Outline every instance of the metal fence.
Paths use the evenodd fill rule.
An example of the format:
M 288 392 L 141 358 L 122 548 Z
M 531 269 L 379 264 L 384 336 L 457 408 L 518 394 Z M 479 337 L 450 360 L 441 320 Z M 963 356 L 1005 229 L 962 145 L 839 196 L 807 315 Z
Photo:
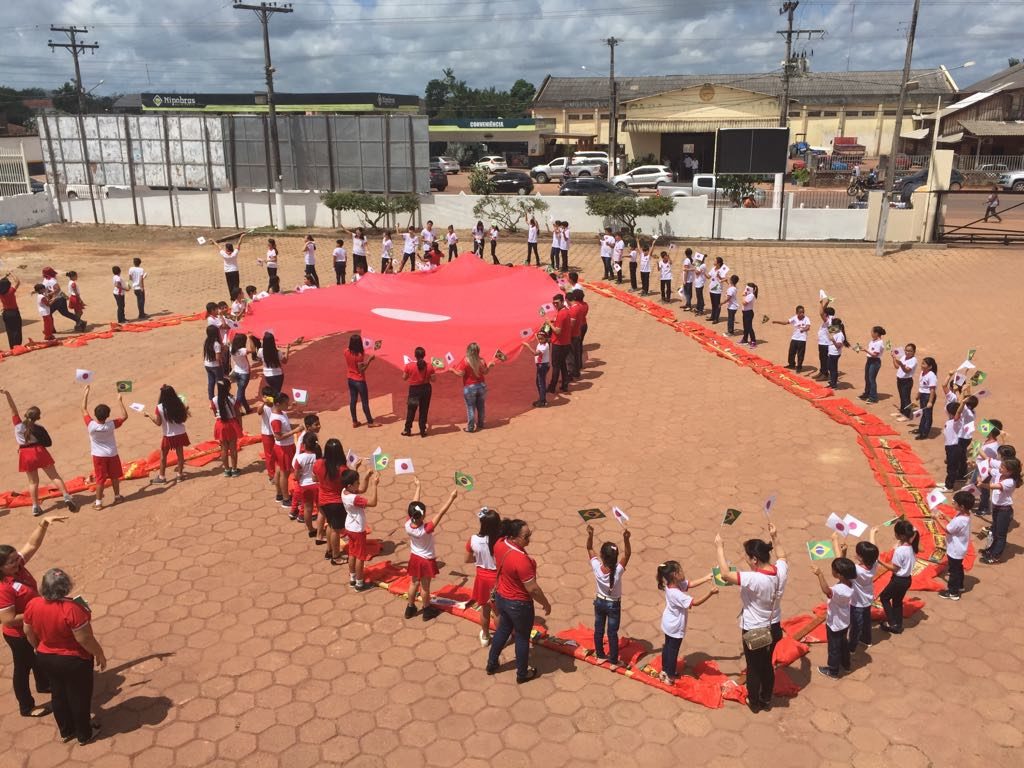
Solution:
M 61 116 L 50 114 L 40 118 L 41 136 L 48 177 L 59 201 L 88 197 L 92 200 L 109 197 L 111 192 L 129 193 L 135 206 L 137 196 L 146 196 L 150 190 L 167 191 L 170 208 L 174 209 L 176 191 L 205 191 L 211 194 L 211 218 L 215 204 L 212 192 L 242 190 L 269 191 L 273 185 L 269 123 L 266 116 L 230 115 L 105 115 Z M 372 114 L 362 115 L 278 116 L 283 189 L 289 191 L 355 190 L 378 193 L 429 193 L 429 152 L 427 116 Z M 98 222 L 104 207 L 92 204 L 93 220 Z
M 0 196 L 8 196 L 18 194 L 26 194 L 31 192 L 28 170 L 24 155 L 23 146 L 16 150 L 0 147 Z

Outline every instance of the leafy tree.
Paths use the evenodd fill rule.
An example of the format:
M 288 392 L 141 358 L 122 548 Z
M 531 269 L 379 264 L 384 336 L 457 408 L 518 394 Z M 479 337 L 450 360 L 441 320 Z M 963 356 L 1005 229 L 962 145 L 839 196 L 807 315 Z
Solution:
M 1008 67 L 1012 67 L 1016 66 L 1021 63 L 1021 59 L 1016 57 L 1010 57 L 1008 60 Z
M 321 199 L 326 207 L 338 211 L 353 211 L 358 212 L 362 226 L 370 230 L 378 230 L 382 223 L 386 225 L 389 218 L 402 213 L 415 214 L 420 204 L 418 196 L 414 194 L 404 194 L 387 197 L 383 195 L 360 192 L 335 192 L 322 194 Z
M 494 186 L 490 179 L 490 174 L 486 169 L 474 166 L 470 171 L 469 176 L 469 184 L 471 193 L 475 195 L 489 195 L 495 192 Z
M 52 97 L 55 108 L 60 111 L 76 115 L 79 111 L 79 102 L 76 87 L 73 82 L 68 81 L 52 93 Z M 119 95 L 103 96 L 96 96 L 86 93 L 85 98 L 85 106 L 86 114 L 110 112 Z
M 487 116 L 516 117 L 524 115 L 535 94 L 535 87 L 524 79 L 517 80 L 509 91 L 499 90 L 493 86 L 482 89 L 470 88 L 464 80 L 458 80 L 452 68 L 442 70 L 443 78 L 429 80 L 425 89 L 424 100 L 428 116 L 452 119 Z
M 481 220 L 497 224 L 499 229 L 511 233 L 517 232 L 519 223 L 550 209 L 548 203 L 537 197 L 486 195 L 474 204 L 473 215 Z
M 601 217 L 613 224 L 617 222 L 624 231 L 631 233 L 637 231 L 637 219 L 644 217 L 657 217 L 669 214 L 675 208 L 675 199 L 667 197 L 637 197 L 611 193 L 588 196 L 586 200 L 586 210 L 589 215 Z
M 717 182 L 719 191 L 736 206 L 740 205 L 743 198 L 755 193 L 756 187 L 754 182 L 758 180 L 756 177 L 748 175 L 730 175 L 726 174 L 719 176 Z

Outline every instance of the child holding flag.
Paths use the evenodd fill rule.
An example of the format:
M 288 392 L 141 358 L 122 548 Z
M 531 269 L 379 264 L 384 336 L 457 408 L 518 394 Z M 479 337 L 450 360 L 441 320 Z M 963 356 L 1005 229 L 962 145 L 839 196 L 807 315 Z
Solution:
M 439 615 L 439 610 L 430 604 L 430 585 L 432 577 L 439 573 L 436 558 L 434 532 L 458 495 L 457 487 L 451 491 L 448 498 L 431 521 L 424 523 L 426 507 L 420 500 L 421 484 L 418 478 L 414 478 L 416 489 L 413 501 L 408 506 L 408 519 L 405 525 L 405 531 L 409 537 L 410 553 L 408 565 L 408 574 L 410 578 L 407 607 L 404 614 L 406 619 L 412 618 L 417 613 L 416 600 L 417 594 L 422 594 L 423 606 L 422 616 L 425 622 Z

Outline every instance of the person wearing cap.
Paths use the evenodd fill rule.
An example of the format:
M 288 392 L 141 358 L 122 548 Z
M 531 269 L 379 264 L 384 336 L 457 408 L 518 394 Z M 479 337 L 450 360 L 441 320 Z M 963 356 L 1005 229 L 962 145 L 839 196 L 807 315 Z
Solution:
M 46 290 L 46 300 L 49 305 L 52 314 L 59 314 L 71 320 L 75 325 L 74 330 L 80 332 L 85 331 L 86 323 L 81 319 L 69 311 L 67 297 L 62 290 L 58 281 L 58 273 L 51 266 L 43 267 L 42 274 L 43 278 L 42 283 Z
M 440 611 L 430 604 L 430 580 L 439 573 L 436 558 L 434 532 L 458 495 L 458 489 L 453 489 L 439 511 L 430 522 L 424 523 L 426 505 L 420 500 L 421 492 L 421 484 L 418 478 L 414 478 L 416 489 L 413 501 L 408 504 L 408 519 L 405 525 L 405 530 L 409 537 L 410 553 L 407 571 L 410 579 L 410 586 L 408 594 L 408 603 L 404 613 L 406 620 L 413 617 L 417 614 L 416 597 L 420 592 L 423 597 L 423 620 L 427 621 L 437 616 Z

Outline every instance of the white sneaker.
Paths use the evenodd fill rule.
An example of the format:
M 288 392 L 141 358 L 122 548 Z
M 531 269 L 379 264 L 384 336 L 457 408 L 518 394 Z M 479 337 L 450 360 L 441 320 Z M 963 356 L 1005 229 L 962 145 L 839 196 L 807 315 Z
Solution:
M 481 646 L 484 647 L 488 646 L 491 642 L 491 636 L 481 629 L 479 633 L 479 638 Z

